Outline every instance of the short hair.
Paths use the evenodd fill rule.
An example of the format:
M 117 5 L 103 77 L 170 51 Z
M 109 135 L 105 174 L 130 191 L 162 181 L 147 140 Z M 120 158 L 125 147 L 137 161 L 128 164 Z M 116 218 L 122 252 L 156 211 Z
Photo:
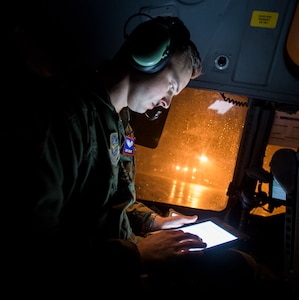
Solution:
M 194 79 L 198 77 L 202 74 L 202 64 L 200 55 L 198 50 L 195 44 L 190 40 L 189 41 L 186 45 L 182 45 L 181 49 L 179 46 L 181 45 L 178 45 L 178 50 L 183 52 L 183 54 L 190 58 L 191 62 L 192 71 L 191 75 L 191 79 Z

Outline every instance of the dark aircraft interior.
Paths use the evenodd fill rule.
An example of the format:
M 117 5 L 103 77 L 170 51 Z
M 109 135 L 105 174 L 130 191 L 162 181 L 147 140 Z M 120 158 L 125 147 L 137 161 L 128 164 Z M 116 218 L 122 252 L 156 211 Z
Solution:
M 159 109 L 151 112 L 151 118 L 131 112 L 131 119 L 136 138 L 136 155 L 137 167 L 136 184 L 137 198 L 162 215 L 167 215 L 171 209 L 187 215 L 197 214 L 200 219 L 217 217 L 251 237 L 240 247 L 250 253 L 279 277 L 286 290 L 286 299 L 299 300 L 299 76 L 299 2 L 295 0 L 170 0 L 111 0 L 107 1 L 91 0 L 74 0 L 61 2 L 54 0 L 52 10 L 57 18 L 65 19 L 65 30 L 75 35 L 79 45 L 77 53 L 73 53 L 76 63 L 92 67 L 113 57 L 124 39 L 125 31 L 130 32 L 131 27 L 142 22 L 149 16 L 179 16 L 190 30 L 191 37 L 199 49 L 203 66 L 203 74 L 190 82 L 187 88 L 173 100 L 169 110 Z M 135 13 L 140 13 L 131 20 L 124 30 L 124 24 Z

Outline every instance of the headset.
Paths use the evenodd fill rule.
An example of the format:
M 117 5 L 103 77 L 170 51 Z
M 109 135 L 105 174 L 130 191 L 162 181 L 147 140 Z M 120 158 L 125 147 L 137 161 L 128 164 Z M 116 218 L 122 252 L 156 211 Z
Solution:
M 185 45 L 189 43 L 190 39 L 190 33 L 181 20 L 176 17 L 166 16 L 152 17 L 142 13 L 138 13 L 133 15 L 125 22 L 124 33 L 132 66 L 139 71 L 146 73 L 155 73 L 161 70 L 166 66 L 172 55 L 177 45 Z M 144 15 L 150 19 L 140 24 L 129 34 L 126 32 L 128 24 L 133 17 Z

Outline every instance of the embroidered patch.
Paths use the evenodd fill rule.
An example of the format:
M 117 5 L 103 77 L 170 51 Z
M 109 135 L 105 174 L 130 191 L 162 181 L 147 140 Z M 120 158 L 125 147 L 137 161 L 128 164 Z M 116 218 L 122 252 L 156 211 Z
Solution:
M 130 136 L 126 136 L 125 138 L 125 142 L 123 148 L 122 154 L 125 155 L 129 156 L 133 156 L 135 153 L 134 138 Z
M 109 148 L 111 162 L 113 166 L 117 166 L 118 163 L 120 158 L 120 150 L 118 138 L 118 134 L 115 132 L 110 134 L 110 150 Z

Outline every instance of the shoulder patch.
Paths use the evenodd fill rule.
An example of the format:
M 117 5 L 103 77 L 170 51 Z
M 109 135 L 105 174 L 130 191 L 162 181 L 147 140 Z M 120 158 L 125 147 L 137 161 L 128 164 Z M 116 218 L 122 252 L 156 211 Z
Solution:
M 110 134 L 110 150 L 109 148 L 110 157 L 112 165 L 116 166 L 118 164 L 120 157 L 120 149 L 118 135 L 116 132 L 114 132 Z

